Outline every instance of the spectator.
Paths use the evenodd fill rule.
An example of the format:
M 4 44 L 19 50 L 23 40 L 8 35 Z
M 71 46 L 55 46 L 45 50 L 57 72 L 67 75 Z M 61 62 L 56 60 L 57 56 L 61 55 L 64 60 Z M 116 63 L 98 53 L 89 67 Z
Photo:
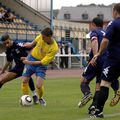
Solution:
M 14 22 L 15 17 L 16 18 L 9 10 L 5 12 L 4 17 L 3 16 L 4 21 L 13 22 Z
M 4 17 L 5 11 L 1 6 L 0 11 L 0 21 L 4 21 Z

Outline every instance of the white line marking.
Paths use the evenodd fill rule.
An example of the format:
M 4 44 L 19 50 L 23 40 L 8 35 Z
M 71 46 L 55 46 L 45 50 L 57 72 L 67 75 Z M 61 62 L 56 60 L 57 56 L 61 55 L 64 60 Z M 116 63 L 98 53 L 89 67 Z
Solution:
M 108 118 L 111 117 L 120 116 L 120 113 L 113 113 L 115 114 L 110 114 L 104 115 L 104 118 Z M 89 115 L 88 118 L 81 118 L 76 120 L 91 120 L 96 118 L 89 118 Z

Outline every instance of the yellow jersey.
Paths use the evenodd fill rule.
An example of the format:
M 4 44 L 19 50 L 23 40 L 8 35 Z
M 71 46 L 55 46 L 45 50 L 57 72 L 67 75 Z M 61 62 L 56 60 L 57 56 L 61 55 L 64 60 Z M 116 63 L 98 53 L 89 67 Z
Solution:
M 53 60 L 55 56 L 58 51 L 58 45 L 56 41 L 54 39 L 52 44 L 48 44 L 45 42 L 44 41 L 42 38 L 42 35 L 41 34 L 39 35 L 35 38 L 36 46 L 32 49 L 31 54 L 33 57 L 39 60 L 40 60 L 43 65 L 47 65 Z

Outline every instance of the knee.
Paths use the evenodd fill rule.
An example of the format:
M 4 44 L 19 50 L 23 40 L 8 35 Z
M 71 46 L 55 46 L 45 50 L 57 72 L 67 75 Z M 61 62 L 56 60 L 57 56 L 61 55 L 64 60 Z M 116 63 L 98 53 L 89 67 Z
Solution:
M 100 86 L 108 87 L 109 88 L 111 84 L 112 83 L 107 81 L 103 80 L 102 79 Z
M 81 78 L 81 82 L 79 83 L 84 84 L 89 84 L 89 81 L 85 78 Z

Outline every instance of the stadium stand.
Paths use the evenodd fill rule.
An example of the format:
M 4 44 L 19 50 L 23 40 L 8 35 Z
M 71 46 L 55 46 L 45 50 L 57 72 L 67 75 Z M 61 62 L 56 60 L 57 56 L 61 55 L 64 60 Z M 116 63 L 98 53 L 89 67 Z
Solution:
M 30 20 L 29 22 L 29 19 L 22 16 L 22 17 L 14 11 L 16 9 L 12 9 L 8 7 L 8 5 L 7 3 L 5 7 L 5 2 L 9 1 L 7 0 L 5 0 L 1 2 L 1 0 L 0 1 L 0 36 L 5 33 L 9 33 L 12 39 L 18 41 L 23 42 L 28 41 L 32 41 L 35 37 L 36 35 L 40 33 L 41 29 L 45 28 L 44 27 L 44 25 L 35 25 L 33 22 L 32 24 Z M 7 12 L 9 12 L 9 20 L 4 18 L 5 12 L 9 11 Z M 17 0 L 15 0 L 11 2 L 14 2 L 17 4 L 20 4 Z M 4 15 L 1 14 L 3 13 Z M 14 3 L 10 3 L 12 4 Z M 22 4 L 24 3 L 20 3 Z

